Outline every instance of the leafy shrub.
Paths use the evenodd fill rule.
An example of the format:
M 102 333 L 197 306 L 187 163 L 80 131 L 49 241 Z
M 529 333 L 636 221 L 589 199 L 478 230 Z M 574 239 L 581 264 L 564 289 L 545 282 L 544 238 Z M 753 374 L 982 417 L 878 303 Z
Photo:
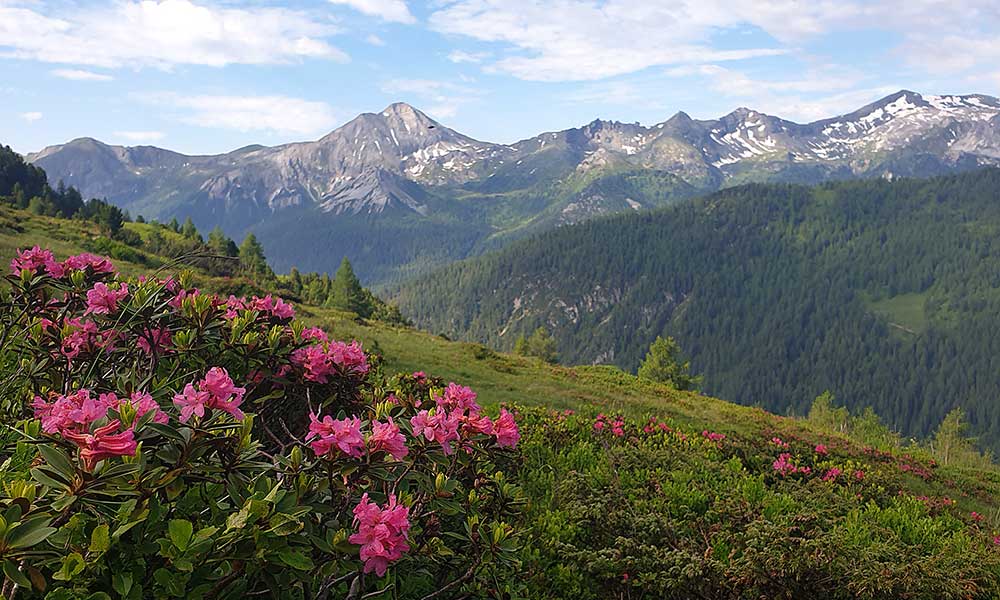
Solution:
M 525 500 L 506 474 L 515 460 L 519 433 L 511 412 L 492 419 L 482 412 L 471 389 L 416 374 L 385 377 L 375 356 L 294 320 L 294 309 L 276 297 L 222 298 L 188 287 L 187 280 L 121 279 L 106 259 L 84 254 L 61 262 L 38 247 L 19 253 L 7 278 L 11 288 L 0 303 L 0 358 L 5 429 L 0 457 L 0 562 L 4 575 L 2 596 L 24 598 L 238 598 L 262 596 L 286 598 L 437 597 L 518 597 L 517 550 L 521 535 L 515 528 Z
M 915 495 L 907 484 L 915 479 L 923 486 L 937 486 L 941 476 L 933 463 L 844 444 L 807 442 L 790 431 L 757 431 L 751 436 L 696 429 L 652 418 L 642 423 L 611 415 L 590 416 L 538 409 L 521 411 L 524 488 L 533 498 L 531 517 L 535 534 L 524 554 L 533 599 L 653 598 L 925 598 L 995 598 L 1000 591 L 1000 538 L 987 517 L 962 509 L 948 497 Z

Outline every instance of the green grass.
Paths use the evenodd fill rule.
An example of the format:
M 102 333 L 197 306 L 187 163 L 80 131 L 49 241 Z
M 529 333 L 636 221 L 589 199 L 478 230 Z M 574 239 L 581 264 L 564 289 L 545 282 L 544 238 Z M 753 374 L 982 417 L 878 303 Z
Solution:
M 925 307 L 928 292 L 901 294 L 875 301 L 865 298 L 865 303 L 870 312 L 886 319 L 895 334 L 906 336 L 916 336 L 921 334 L 927 329 L 928 323 Z

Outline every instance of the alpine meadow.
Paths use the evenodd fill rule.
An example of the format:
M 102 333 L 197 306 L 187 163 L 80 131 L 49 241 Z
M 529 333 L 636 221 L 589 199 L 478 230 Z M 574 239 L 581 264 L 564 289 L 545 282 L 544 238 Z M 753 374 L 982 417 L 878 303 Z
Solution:
M 988 0 L 808 3 L 767 0 L 304 0 L 0 0 L 0 600 L 639 600 L 672 599 L 986 600 L 1000 598 L 1000 80 L 996 68 L 1000 14 Z

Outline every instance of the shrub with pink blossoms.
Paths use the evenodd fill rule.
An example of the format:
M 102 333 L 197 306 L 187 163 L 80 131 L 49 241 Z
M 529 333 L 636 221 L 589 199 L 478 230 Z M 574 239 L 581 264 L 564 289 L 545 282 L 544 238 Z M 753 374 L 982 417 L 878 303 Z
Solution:
M 469 597 L 487 597 L 499 582 L 518 582 L 518 541 L 514 528 L 526 502 L 503 472 L 517 460 L 520 435 L 514 411 L 484 411 L 471 389 L 424 374 L 385 376 L 379 357 L 365 352 L 360 344 L 294 321 L 294 307 L 276 296 L 222 298 L 194 287 L 188 274 L 169 279 L 120 277 L 106 259 L 83 254 L 60 262 L 48 251 L 36 248 L 18 253 L 6 282 L 11 292 L 0 297 L 0 340 L 14 370 L 5 374 L 9 389 L 21 391 L 0 399 L 0 409 L 21 437 L 0 451 L 0 463 L 17 453 L 30 453 L 20 469 L 5 473 L 0 493 L 0 514 L 14 502 L 40 533 L 23 549 L 0 555 L 18 573 L 31 572 L 31 582 L 18 588 L 18 600 L 45 597 L 270 597 L 276 589 L 293 598 L 371 596 L 392 582 L 405 590 L 445 586 Z

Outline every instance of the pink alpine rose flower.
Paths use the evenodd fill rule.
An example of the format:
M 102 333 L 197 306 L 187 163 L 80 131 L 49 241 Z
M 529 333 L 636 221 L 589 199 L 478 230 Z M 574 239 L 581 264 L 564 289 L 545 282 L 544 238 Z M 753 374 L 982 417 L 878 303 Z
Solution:
M 318 327 L 311 327 L 303 330 L 299 337 L 303 340 L 315 340 L 321 343 L 325 343 L 329 342 L 329 338 L 325 331 Z
M 353 341 L 350 345 L 339 341 L 330 343 L 328 352 L 330 361 L 340 369 L 344 374 L 356 374 L 363 375 L 368 373 L 370 367 L 367 361 L 367 357 L 363 351 L 359 342 Z
M 446 388 L 442 397 L 435 398 L 438 407 L 450 411 L 457 410 L 471 414 L 477 415 L 481 412 L 481 408 L 476 402 L 477 395 L 474 391 L 467 387 L 461 386 L 451 381 Z
M 501 409 L 500 416 L 494 423 L 497 445 L 505 447 L 515 447 L 521 437 L 513 415 L 505 409 Z
M 303 370 L 303 377 L 308 381 L 319 383 L 327 383 L 333 371 L 333 367 L 328 354 L 322 345 L 314 345 L 296 349 L 291 356 L 291 362 L 296 366 Z
M 136 341 L 136 345 L 147 355 L 160 354 L 169 347 L 172 341 L 172 334 L 170 330 L 165 327 L 149 329 L 145 328 Z
M 202 418 L 205 416 L 205 409 L 210 400 L 210 393 L 196 390 L 193 384 L 188 383 L 181 394 L 176 394 L 173 399 L 174 404 L 180 409 L 180 421 L 185 424 L 193 415 Z
M 410 548 L 407 542 L 407 534 L 410 528 L 408 507 L 398 504 L 394 495 L 390 495 L 388 504 L 383 508 L 370 501 L 366 492 L 353 511 L 358 528 L 358 532 L 349 536 L 349 542 L 360 545 L 360 557 L 364 564 L 364 573 L 374 572 L 380 577 L 384 576 L 389 563 L 399 560 Z
M 103 427 L 97 429 L 92 433 L 85 433 L 65 432 L 63 436 L 77 445 L 80 449 L 80 457 L 83 462 L 85 470 L 92 471 L 99 461 L 116 456 L 134 456 L 137 448 L 137 444 L 134 439 L 134 434 L 131 428 L 121 432 L 115 433 L 121 426 L 121 421 L 114 420 Z
M 114 290 L 102 282 L 97 282 L 92 289 L 87 292 L 87 307 L 85 314 L 95 313 L 96 314 L 109 314 L 114 313 L 117 309 L 117 303 L 128 295 L 128 287 L 126 283 L 121 283 L 118 289 Z
M 365 442 L 360 430 L 361 426 L 361 418 L 355 417 L 339 420 L 334 419 L 329 415 L 324 416 L 321 421 L 315 414 L 310 414 L 309 434 L 304 438 L 308 441 L 313 440 L 310 445 L 317 456 L 325 456 L 329 454 L 335 449 L 354 458 L 361 458 L 365 446 Z
M 11 260 L 10 267 L 11 272 L 15 275 L 20 276 L 22 272 L 27 272 L 33 274 L 37 274 L 40 269 L 48 264 L 55 263 L 53 255 L 51 251 L 47 249 L 42 249 L 37 245 L 29 249 L 17 251 L 17 256 Z
M 390 419 L 385 424 L 377 421 L 372 423 L 372 432 L 368 439 L 368 447 L 370 452 L 385 451 L 396 460 L 401 460 L 408 454 L 408 450 L 405 444 L 405 437 L 401 432 L 398 426 Z
M 143 392 L 133 392 L 129 398 L 119 400 L 115 408 L 117 408 L 122 404 L 130 404 L 136 412 L 136 417 L 141 417 L 150 411 L 154 412 L 152 419 L 153 423 L 163 424 L 167 423 L 169 419 L 168 415 L 162 411 L 159 405 L 150 394 Z
M 449 455 L 454 452 L 450 442 L 460 440 L 458 430 L 460 423 L 461 415 L 456 412 L 449 415 L 442 411 L 435 411 L 433 415 L 428 410 L 423 410 L 410 419 L 414 437 L 422 436 L 429 441 L 436 441 L 441 445 L 444 454 Z
M 113 265 L 107 258 L 87 253 L 81 253 L 81 254 L 68 257 L 63 263 L 63 267 L 67 270 L 85 270 L 89 268 L 95 273 L 115 273 Z

